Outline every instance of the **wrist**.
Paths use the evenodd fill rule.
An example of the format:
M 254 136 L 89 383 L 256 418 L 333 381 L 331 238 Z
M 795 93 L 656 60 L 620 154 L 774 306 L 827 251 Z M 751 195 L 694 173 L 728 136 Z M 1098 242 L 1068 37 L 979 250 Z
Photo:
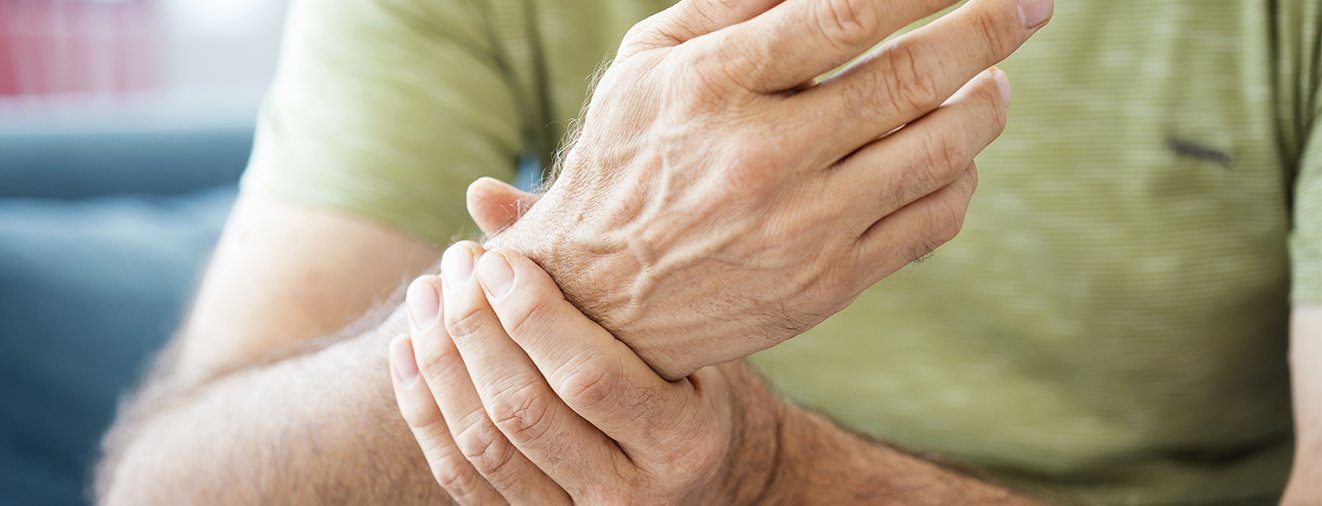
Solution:
M 552 191 L 547 193 L 523 216 L 506 230 L 488 238 L 483 244 L 488 250 L 505 249 L 516 251 L 535 262 L 554 279 L 566 298 L 593 320 L 604 324 L 605 308 L 612 307 L 611 301 L 619 298 L 617 288 L 628 285 L 628 276 L 623 273 L 616 258 L 618 252 L 607 244 L 596 243 L 582 235 L 581 216 L 565 215 L 557 210 L 558 193 Z M 616 327 L 608 326 L 609 330 L 615 331 Z M 628 306 L 618 303 L 614 306 Z
M 761 378 L 746 365 L 740 362 L 718 366 L 730 386 L 731 426 L 731 440 L 724 471 L 716 476 L 706 492 L 707 497 L 694 503 L 755 504 L 764 503 L 768 492 L 778 479 L 782 449 L 782 433 L 788 406 L 762 384 Z
M 823 443 L 820 422 L 814 419 L 810 413 L 784 403 L 778 422 L 776 435 L 777 441 L 777 454 L 770 477 L 756 502 L 761 503 L 792 504 L 807 504 L 809 496 L 805 493 L 811 480 L 810 471 L 820 464 L 813 461 L 821 454 L 814 449 Z

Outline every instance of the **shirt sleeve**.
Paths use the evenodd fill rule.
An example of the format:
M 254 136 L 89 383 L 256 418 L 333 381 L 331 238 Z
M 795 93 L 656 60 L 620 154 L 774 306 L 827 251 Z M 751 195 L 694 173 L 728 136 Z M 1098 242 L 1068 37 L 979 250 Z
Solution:
M 1315 120 L 1304 149 L 1294 191 L 1294 227 L 1291 234 L 1290 249 L 1292 268 L 1292 298 L 1295 303 L 1322 303 L 1322 129 Z
M 479 2 L 461 0 L 348 0 L 342 2 L 294 0 L 291 4 L 277 77 L 262 106 L 253 153 L 243 183 L 245 191 L 263 192 L 358 215 L 416 235 L 439 245 L 451 241 L 456 234 L 474 231 L 464 206 L 464 191 L 470 182 L 483 174 L 511 180 L 522 148 L 520 111 L 508 69 L 502 67 L 496 40 L 488 30 L 485 8 Z
M 1284 140 L 1296 147 L 1298 154 L 1291 201 L 1293 210 L 1289 249 L 1291 260 L 1291 299 L 1296 304 L 1322 303 L 1322 48 L 1316 44 L 1322 34 L 1322 3 L 1314 0 L 1298 0 L 1287 3 L 1281 13 L 1288 16 L 1279 23 L 1284 29 L 1277 31 L 1290 39 L 1281 48 L 1294 48 L 1282 52 L 1281 56 L 1295 63 L 1282 68 L 1292 68 L 1292 74 L 1282 79 L 1281 96 L 1295 96 L 1282 111 L 1281 117 L 1293 120 L 1282 126 L 1282 132 L 1296 132 Z

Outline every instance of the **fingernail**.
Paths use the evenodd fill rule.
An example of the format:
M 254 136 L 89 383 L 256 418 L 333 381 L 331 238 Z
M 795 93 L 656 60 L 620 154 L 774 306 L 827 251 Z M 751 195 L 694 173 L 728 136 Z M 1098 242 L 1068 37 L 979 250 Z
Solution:
M 404 335 L 400 335 L 391 341 L 390 348 L 391 363 L 399 379 L 405 383 L 411 383 L 418 377 L 419 373 L 413 352 L 411 339 Z
M 1005 72 L 997 67 L 992 67 L 991 71 L 996 81 L 1004 105 L 1009 105 L 1012 95 L 1012 91 L 1008 76 Z
M 473 251 L 469 246 L 463 243 L 457 243 L 445 251 L 442 261 L 442 274 L 446 290 L 452 290 L 465 282 L 471 277 L 473 268 Z
M 491 295 L 497 297 L 502 296 L 509 292 L 514 278 L 514 273 L 510 264 L 502 253 L 485 254 L 478 262 L 477 274 L 481 282 Z
M 406 293 L 406 304 L 409 309 L 410 319 L 415 330 L 427 329 L 438 320 L 440 301 L 433 281 L 433 275 L 418 277 L 409 286 Z
M 1054 8 L 1054 4 L 1053 0 L 1019 0 L 1018 5 L 1021 18 L 1026 28 L 1035 28 L 1047 21 L 1051 16 Z
M 495 180 L 492 178 L 484 176 L 473 181 L 466 190 L 466 194 L 476 194 L 480 192 L 489 192 L 493 187 Z

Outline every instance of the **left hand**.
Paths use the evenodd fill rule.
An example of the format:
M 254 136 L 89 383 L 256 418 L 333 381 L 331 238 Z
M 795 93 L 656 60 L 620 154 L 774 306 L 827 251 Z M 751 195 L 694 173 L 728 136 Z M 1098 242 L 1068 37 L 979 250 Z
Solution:
M 475 242 L 460 242 L 446 251 L 442 264 L 443 281 L 436 276 L 421 276 L 407 290 L 412 334 L 392 341 L 391 358 L 396 399 L 440 485 L 460 503 L 512 502 L 516 503 L 617 502 L 621 501 L 724 503 L 748 502 L 761 492 L 770 476 L 777 441 L 775 428 L 783 407 L 741 363 L 709 367 L 678 381 L 666 381 L 654 372 L 633 351 L 566 301 L 550 276 L 529 259 L 509 251 L 484 252 Z

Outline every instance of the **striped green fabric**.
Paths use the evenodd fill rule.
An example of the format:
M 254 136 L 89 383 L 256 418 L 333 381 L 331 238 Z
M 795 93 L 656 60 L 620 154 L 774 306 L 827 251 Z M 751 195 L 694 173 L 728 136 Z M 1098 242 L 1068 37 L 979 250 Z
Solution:
M 1292 449 L 1286 354 L 1288 312 L 1293 304 L 1322 302 L 1322 141 L 1319 54 L 1322 2 L 1312 0 L 1059 0 L 1054 22 L 1004 65 L 1016 88 L 1006 135 L 978 159 L 982 177 L 964 232 L 931 259 L 891 277 L 812 332 L 754 358 L 786 396 L 879 440 L 987 470 L 1011 485 L 1061 499 L 1101 503 L 1237 502 L 1271 503 L 1284 484 Z M 588 77 L 632 23 L 665 6 L 663 1 L 361 0 L 332 4 L 295 0 L 279 75 L 266 103 L 246 188 L 366 216 L 441 244 L 472 228 L 463 210 L 463 188 L 481 174 L 509 179 L 520 153 L 550 154 L 584 100 Z

